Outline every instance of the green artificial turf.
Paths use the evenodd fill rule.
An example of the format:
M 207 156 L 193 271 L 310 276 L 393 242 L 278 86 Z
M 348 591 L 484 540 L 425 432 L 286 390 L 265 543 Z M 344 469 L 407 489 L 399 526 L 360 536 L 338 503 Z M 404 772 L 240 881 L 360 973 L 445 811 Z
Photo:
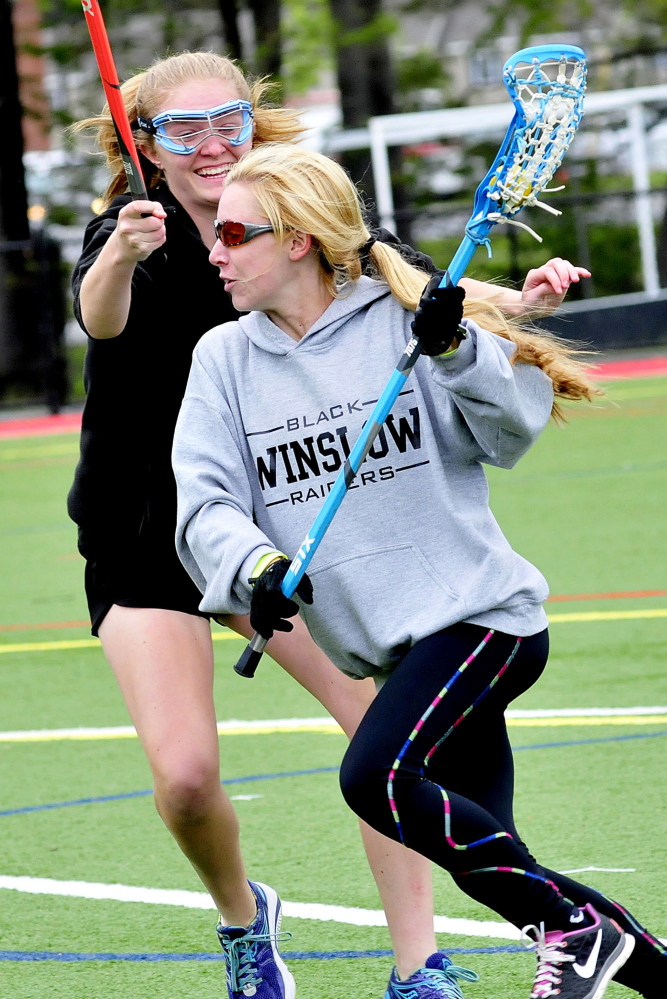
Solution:
M 512 544 L 546 574 L 554 595 L 575 595 L 667 589 L 664 501 L 667 491 L 667 378 L 613 384 L 608 397 L 591 407 L 568 407 L 568 427 L 550 427 L 515 471 L 489 470 L 493 510 Z M 627 905 L 656 932 L 667 937 L 667 873 L 664 857 L 667 805 L 663 778 L 667 753 L 666 725 L 575 724 L 510 728 L 516 750 L 516 822 L 532 851 L 546 864 L 560 870 L 592 866 L 634 869 L 623 873 L 591 872 L 579 877 Z M 4 571 L 0 580 L 0 627 L 24 626 L 0 632 L 0 645 L 55 642 L 89 638 L 84 622 L 86 609 L 74 526 L 66 518 L 65 499 L 77 454 L 74 435 L 0 442 L 0 533 Z M 229 793 L 258 795 L 236 803 L 250 875 L 273 884 L 286 900 L 379 909 L 379 899 L 363 855 L 355 819 L 340 799 L 335 771 L 231 784 Z M 0 816 L 0 874 L 202 891 L 201 885 L 158 818 L 149 795 Z M 0 888 L 0 951 L 90 954 L 217 954 L 213 911 L 26 893 Z M 667 618 L 552 623 L 550 664 L 540 682 L 515 704 L 523 708 L 568 708 L 667 705 Z M 0 654 L 0 730 L 128 725 L 127 714 L 99 647 L 22 651 Z M 0 811 L 150 790 L 150 773 L 136 738 L 78 741 L 0 742 Z M 0 960 L 0 999 L 143 997 L 154 999 L 219 999 L 225 992 L 220 962 L 40 961 Z M 229 779 L 337 767 L 345 747 L 343 736 L 296 732 L 221 737 L 223 777 Z M 319 717 L 322 707 L 267 659 L 252 683 L 238 679 L 230 668 L 243 644 L 236 641 L 215 642 L 218 718 Z M 292 961 L 300 999 L 381 998 L 392 963 L 389 957 Z M 481 982 L 464 986 L 466 999 L 514 999 L 529 994 L 535 959 L 526 953 L 453 954 L 455 962 L 479 972 Z M 304 953 L 390 949 L 386 928 L 286 918 L 283 926 L 294 935 L 283 948 Z M 549 602 L 549 615 L 667 608 L 667 596 Z M 486 920 L 499 918 L 458 891 L 443 872 L 434 872 L 437 914 Z M 441 935 L 443 948 L 512 947 L 510 940 Z M 614 983 L 606 994 L 611 999 L 632 995 Z

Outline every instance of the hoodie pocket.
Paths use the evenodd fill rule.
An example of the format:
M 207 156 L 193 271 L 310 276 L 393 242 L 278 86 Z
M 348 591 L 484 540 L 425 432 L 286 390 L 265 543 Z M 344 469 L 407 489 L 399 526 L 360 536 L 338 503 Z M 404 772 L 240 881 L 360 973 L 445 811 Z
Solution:
M 418 640 L 465 616 L 465 603 L 428 561 L 414 543 L 404 543 L 358 552 L 329 562 L 310 572 L 314 588 L 314 605 L 302 608 L 302 613 L 315 640 L 341 668 L 355 676 L 364 676 L 394 667 Z

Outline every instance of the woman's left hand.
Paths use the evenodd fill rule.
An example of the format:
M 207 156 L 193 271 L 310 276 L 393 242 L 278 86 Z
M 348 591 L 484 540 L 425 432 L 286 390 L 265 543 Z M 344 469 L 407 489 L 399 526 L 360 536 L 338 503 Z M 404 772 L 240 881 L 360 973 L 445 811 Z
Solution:
M 529 271 L 526 277 L 521 293 L 521 302 L 526 308 L 526 312 L 534 314 L 538 311 L 545 314 L 551 313 L 561 304 L 569 288 L 571 283 L 578 283 L 581 278 L 588 278 L 592 275 L 587 269 L 575 266 L 567 260 L 557 257 L 551 259 L 540 267 Z
M 281 556 L 270 564 L 254 581 L 250 612 L 250 624 L 255 631 L 268 641 L 273 637 L 274 631 L 291 632 L 294 626 L 286 619 L 295 616 L 299 610 L 297 603 L 284 595 L 282 591 L 282 583 L 291 565 L 290 559 L 285 556 Z M 305 604 L 313 604 L 313 590 L 311 579 L 304 573 L 296 589 L 296 593 Z

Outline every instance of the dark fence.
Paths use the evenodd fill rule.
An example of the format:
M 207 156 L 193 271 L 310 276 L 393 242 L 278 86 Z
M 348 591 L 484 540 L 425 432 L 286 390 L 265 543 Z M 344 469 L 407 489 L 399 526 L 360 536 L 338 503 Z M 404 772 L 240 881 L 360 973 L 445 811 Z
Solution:
M 596 350 L 618 350 L 638 348 L 667 346 L 667 289 L 654 298 L 644 293 L 638 293 L 586 300 L 563 305 L 553 316 L 538 321 L 537 325 L 562 337 L 584 343 Z
M 66 315 L 66 278 L 62 264 L 60 244 L 42 228 L 36 228 L 27 241 L 0 244 L 0 404 L 4 407 L 29 403 L 43 403 L 53 413 L 57 413 L 67 401 L 68 391 L 67 365 L 64 338 Z

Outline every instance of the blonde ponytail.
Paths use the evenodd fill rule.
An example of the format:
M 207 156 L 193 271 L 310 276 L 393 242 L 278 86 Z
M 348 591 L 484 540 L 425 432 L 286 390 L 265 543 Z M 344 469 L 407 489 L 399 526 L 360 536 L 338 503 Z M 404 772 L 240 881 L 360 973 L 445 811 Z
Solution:
M 576 347 L 561 340 L 550 332 L 537 329 L 529 323 L 510 317 L 490 300 L 467 298 L 464 303 L 464 317 L 471 319 L 483 328 L 514 343 L 517 349 L 512 356 L 512 363 L 532 364 L 542 369 L 552 382 L 554 390 L 552 417 L 556 422 L 565 422 L 562 400 L 579 401 L 585 399 L 589 401 L 602 394 L 588 375 L 589 365 L 578 359 Z M 370 256 L 379 277 L 386 281 L 393 295 L 409 310 L 416 310 L 419 300 L 428 281 L 423 272 L 408 264 L 393 247 L 376 241 L 370 249 Z
M 281 240 L 290 229 L 311 234 L 320 259 L 323 282 L 333 297 L 345 292 L 345 287 L 362 275 L 360 252 L 367 253 L 373 275 L 386 282 L 392 294 L 406 310 L 415 311 L 430 276 L 408 263 L 393 246 L 375 240 L 366 252 L 370 237 L 357 190 L 345 171 L 330 158 L 303 148 L 281 144 L 264 144 L 246 155 L 229 171 L 227 183 L 240 182 L 251 185 L 257 202 Z M 509 317 L 490 301 L 466 299 L 463 314 L 485 329 L 514 343 L 517 348 L 512 357 L 512 363 L 532 364 L 543 369 L 553 383 L 555 398 L 552 415 L 555 420 L 563 420 L 561 400 L 591 399 L 600 393 L 587 375 L 587 365 L 578 360 L 576 349 L 555 337 Z
M 369 254 L 371 265 L 379 277 L 387 283 L 394 297 L 408 310 L 415 311 L 425 288 L 431 276 L 408 263 L 395 248 L 379 241 L 372 243 Z

